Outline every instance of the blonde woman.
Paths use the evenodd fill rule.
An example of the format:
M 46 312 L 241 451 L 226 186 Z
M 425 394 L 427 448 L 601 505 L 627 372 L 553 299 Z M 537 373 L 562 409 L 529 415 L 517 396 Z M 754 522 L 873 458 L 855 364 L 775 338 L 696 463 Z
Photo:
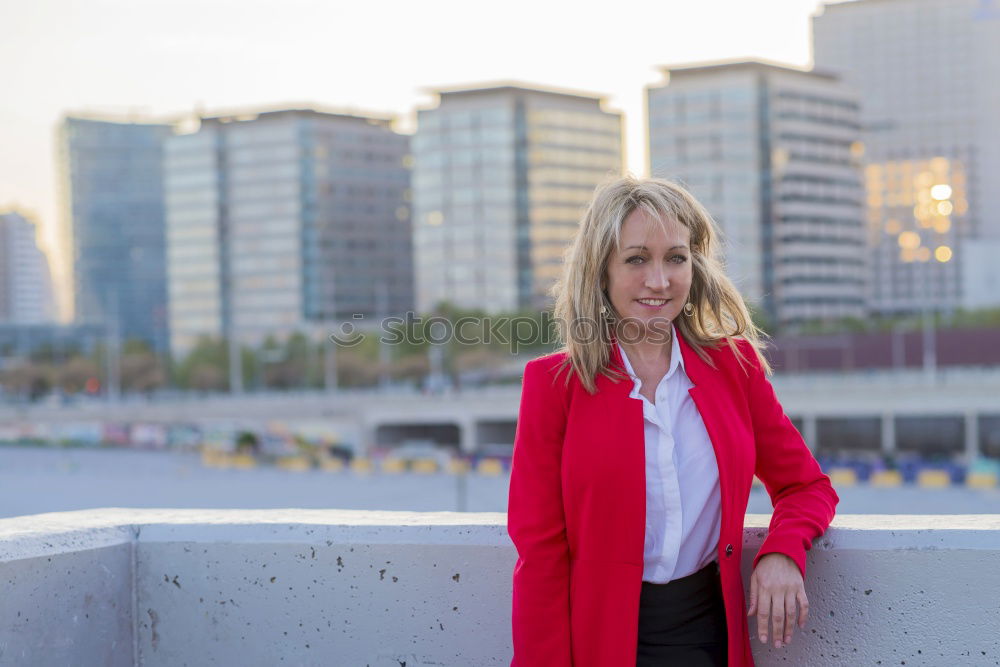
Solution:
M 513 576 L 513 667 L 577 667 L 753 665 L 746 618 L 755 616 L 759 639 L 780 647 L 792 641 L 793 627 L 805 623 L 809 608 L 804 586 L 806 552 L 832 521 L 838 497 L 774 395 L 759 336 L 741 296 L 725 275 L 716 254 L 717 230 L 705 209 L 679 185 L 663 180 L 626 177 L 599 187 L 567 254 L 563 277 L 555 289 L 563 350 L 530 362 L 525 369 L 509 491 L 508 531 L 519 553 Z M 753 562 L 747 610 L 740 570 L 744 517 L 754 474 L 762 480 L 775 506 L 769 533 Z

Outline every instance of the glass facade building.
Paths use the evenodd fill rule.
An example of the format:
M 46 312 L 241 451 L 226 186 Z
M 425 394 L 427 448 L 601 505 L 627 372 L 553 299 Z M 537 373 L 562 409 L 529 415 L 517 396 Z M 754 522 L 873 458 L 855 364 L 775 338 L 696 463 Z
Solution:
M 79 323 L 104 325 L 123 339 L 142 339 L 160 351 L 168 344 L 162 158 L 164 140 L 173 132 L 170 125 L 123 122 L 67 117 L 60 127 L 59 140 L 64 202 L 61 236 L 71 267 L 74 320 Z
M 198 131 L 170 138 L 165 150 L 172 348 L 182 354 L 202 336 L 234 336 L 253 345 L 270 336 L 283 337 L 294 332 L 326 327 L 330 322 L 402 313 L 413 307 L 410 217 L 409 138 L 393 131 L 388 120 L 300 110 L 290 110 L 201 119 Z
M 793 325 L 807 320 L 865 316 L 870 282 L 864 231 L 863 190 L 861 181 L 859 103 L 856 95 L 831 75 L 760 62 L 667 68 L 667 84 L 647 88 L 650 174 L 682 182 L 707 208 L 721 228 L 726 272 L 750 303 L 763 310 L 772 321 Z
M 935 309 L 997 307 L 1000 303 L 1000 211 L 1000 3 L 996 0 L 862 0 L 824 4 L 812 21 L 815 67 L 834 72 L 860 93 L 863 101 L 861 117 L 864 129 L 868 231 L 874 275 L 873 309 L 886 314 L 918 311 L 927 305 Z
M 527 308 L 542 309 L 552 304 L 549 291 L 561 272 L 563 256 L 597 184 L 622 171 L 622 114 L 603 109 L 601 97 L 514 86 L 500 87 L 438 91 L 438 106 L 418 111 L 418 127 L 414 139 L 414 245 L 418 311 L 427 312 L 443 301 L 465 308 L 497 312 Z
M 31 324 L 54 323 L 56 316 L 48 258 L 38 246 L 36 225 L 30 220 L 17 212 L 0 213 L 0 322 L 15 324 Z

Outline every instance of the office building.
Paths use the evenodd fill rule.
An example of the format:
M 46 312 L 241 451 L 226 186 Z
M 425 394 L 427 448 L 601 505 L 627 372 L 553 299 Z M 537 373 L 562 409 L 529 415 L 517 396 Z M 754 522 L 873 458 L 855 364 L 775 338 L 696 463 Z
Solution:
M 189 350 L 201 336 L 227 337 L 255 346 L 270 336 L 280 339 L 298 331 L 320 334 L 344 319 L 353 323 L 407 311 L 413 306 L 409 137 L 393 131 L 390 120 L 290 108 L 278 111 L 250 112 L 200 119 L 197 130 L 169 138 L 165 153 L 171 345 L 177 355 Z
M 861 95 L 869 243 L 872 247 L 874 311 L 886 314 L 915 311 L 928 306 L 936 309 L 998 307 L 1000 299 L 1000 175 L 1000 6 L 989 0 L 862 0 L 825 4 L 813 21 L 815 67 L 836 73 Z
M 650 174 L 684 183 L 712 214 L 721 229 L 727 273 L 750 303 L 778 324 L 795 325 L 811 320 L 864 316 L 869 287 L 867 254 L 865 246 L 860 156 L 859 104 L 856 95 L 833 75 L 758 61 L 665 67 L 666 83 L 647 87 Z
M 597 184 L 622 172 L 622 114 L 607 110 L 599 96 L 512 85 L 438 90 L 436 107 L 418 110 L 418 126 L 414 141 L 414 240 L 418 311 L 427 312 L 443 301 L 464 308 L 498 312 L 545 308 L 551 305 L 550 289 L 560 274 L 563 256 Z
M 36 324 L 53 323 L 55 319 L 55 308 L 52 283 L 47 256 L 38 246 L 36 225 L 30 220 L 17 212 L 0 213 L 0 322 L 11 324 Z
M 172 132 L 170 124 L 126 122 L 68 116 L 59 127 L 59 145 L 63 203 L 61 238 L 70 265 L 66 273 L 72 277 L 72 316 L 76 323 L 102 325 L 122 340 L 141 339 L 160 351 L 167 345 L 166 283 L 162 170 L 163 142 Z

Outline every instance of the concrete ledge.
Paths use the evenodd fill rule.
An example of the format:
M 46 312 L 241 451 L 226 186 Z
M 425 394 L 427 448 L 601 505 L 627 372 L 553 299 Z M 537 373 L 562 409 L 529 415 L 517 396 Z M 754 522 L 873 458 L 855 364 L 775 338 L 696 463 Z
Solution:
M 110 509 L 37 515 L 0 521 L 0 664 L 147 665 L 401 665 L 508 665 L 510 658 L 510 579 L 515 553 L 506 534 L 503 513 L 480 514 L 297 510 L 142 510 Z M 847 664 L 994 665 L 1000 661 L 1000 515 L 926 516 L 875 516 L 841 516 L 810 553 L 807 585 L 811 606 L 810 622 L 785 650 L 753 646 L 758 664 L 843 665 Z M 767 516 L 749 514 L 745 536 L 744 576 L 766 532 Z

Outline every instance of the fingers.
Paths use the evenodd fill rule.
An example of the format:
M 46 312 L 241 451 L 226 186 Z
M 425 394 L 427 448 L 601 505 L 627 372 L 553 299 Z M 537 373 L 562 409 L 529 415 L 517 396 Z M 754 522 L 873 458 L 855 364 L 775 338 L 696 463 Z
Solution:
M 790 643 L 797 623 L 803 628 L 808 617 L 809 604 L 801 574 L 792 560 L 784 556 L 769 554 L 759 561 L 750 578 L 750 602 L 747 616 L 756 616 L 758 636 L 761 642 L 767 644 L 770 638 L 775 648 L 779 648 Z
M 760 642 L 767 644 L 768 640 L 768 633 L 770 621 L 772 600 L 770 595 L 766 590 L 759 594 L 756 613 L 757 617 L 757 625 Z
M 803 628 L 808 618 L 809 608 L 809 603 L 804 588 L 800 588 L 797 595 L 797 599 L 799 607 L 799 627 Z
M 786 615 L 785 612 L 784 599 L 781 595 L 777 595 L 772 598 L 771 618 L 773 630 L 772 638 L 775 648 L 781 648 L 784 635 L 784 627 Z
M 779 648 L 791 642 L 797 620 L 799 627 L 803 627 L 808 617 L 808 600 L 803 590 L 787 592 L 784 596 L 772 593 L 755 586 L 751 580 L 751 608 L 748 615 L 756 614 L 759 639 L 763 643 L 768 643 L 770 637 L 775 648 Z
M 783 631 L 784 643 L 787 644 L 791 642 L 792 636 L 796 619 L 796 596 L 794 591 L 789 591 L 786 595 L 784 600 L 785 616 L 784 633 Z
M 749 608 L 746 616 L 752 616 L 756 613 L 758 593 L 758 586 L 756 572 L 751 574 L 750 583 L 750 595 Z

